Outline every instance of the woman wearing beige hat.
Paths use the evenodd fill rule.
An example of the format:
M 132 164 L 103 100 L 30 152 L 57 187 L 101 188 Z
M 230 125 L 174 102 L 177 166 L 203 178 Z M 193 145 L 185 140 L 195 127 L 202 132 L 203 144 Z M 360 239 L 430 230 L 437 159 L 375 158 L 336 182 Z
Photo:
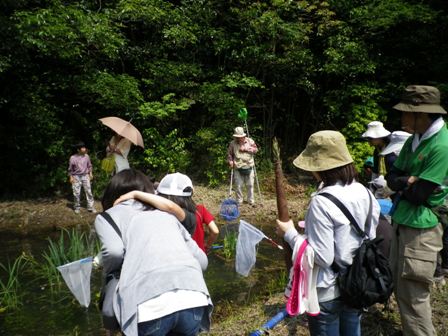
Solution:
M 365 231 L 370 238 L 374 238 L 380 210 L 379 206 L 370 191 L 357 181 L 357 173 L 343 135 L 335 131 L 320 131 L 311 135 L 304 150 L 293 162 L 296 167 L 311 172 L 316 179 L 321 182 L 322 188 L 312 196 L 305 218 L 305 232 L 309 245 L 313 248 L 315 255 L 314 261 L 320 268 L 317 280 L 317 290 L 320 309 L 320 314 L 316 316 L 309 316 L 309 328 L 311 336 L 322 335 L 345 335 L 355 336 L 361 334 L 360 321 L 362 311 L 346 306 L 341 298 L 336 280 L 338 275 L 336 269 L 343 269 L 352 264 L 352 255 L 362 242 L 362 238 L 351 228 L 350 221 L 332 201 L 322 195 L 323 192 L 330 194 L 342 202 L 356 220 L 361 229 Z M 284 222 L 277 220 L 278 231 L 293 248 L 299 235 L 292 221 Z M 371 216 L 370 227 L 364 227 L 368 216 Z

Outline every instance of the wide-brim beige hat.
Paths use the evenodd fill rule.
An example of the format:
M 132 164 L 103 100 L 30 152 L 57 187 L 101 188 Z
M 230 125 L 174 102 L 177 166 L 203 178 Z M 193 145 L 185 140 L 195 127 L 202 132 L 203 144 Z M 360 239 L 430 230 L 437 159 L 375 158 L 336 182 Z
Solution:
M 393 108 L 400 111 L 407 112 L 436 113 L 437 114 L 447 114 L 447 112 L 440 104 L 440 91 L 436 87 L 419 85 L 411 85 L 406 88 L 404 94 L 402 95 L 400 103 L 396 104 Z
M 324 130 L 312 134 L 309 138 L 305 150 L 292 162 L 295 166 L 306 171 L 316 172 L 329 170 L 346 165 L 353 162 L 353 160 L 346 145 L 346 141 L 344 137 L 340 132 L 328 130 Z
M 234 137 L 238 138 L 245 137 L 246 137 L 246 133 L 244 132 L 244 128 L 242 127 L 236 127 L 234 130 L 233 138 Z

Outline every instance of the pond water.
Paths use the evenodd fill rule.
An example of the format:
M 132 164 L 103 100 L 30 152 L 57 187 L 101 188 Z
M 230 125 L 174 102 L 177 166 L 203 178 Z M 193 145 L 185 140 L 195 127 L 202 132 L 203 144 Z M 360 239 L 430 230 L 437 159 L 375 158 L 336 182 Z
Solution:
M 26 286 L 23 290 L 22 306 L 17 310 L 0 313 L 0 335 L 72 335 L 101 336 L 106 335 L 101 323 L 101 317 L 96 305 L 100 290 L 101 276 L 101 270 L 93 270 L 91 282 L 92 303 L 88 309 L 82 308 L 65 286 L 59 291 L 52 293 L 48 285 L 44 282 L 31 279 L 21 279 Z M 235 273 L 234 259 L 226 260 L 220 250 L 211 252 L 209 256 L 209 266 L 204 275 L 213 301 L 216 307 L 225 301 L 235 304 L 246 304 L 252 300 L 258 295 L 264 294 L 278 283 L 279 274 L 283 273 L 284 278 L 283 253 L 264 240 L 258 245 L 257 262 L 248 277 L 243 277 Z M 4 264 L 12 262 L 23 252 L 33 255 L 37 260 L 41 260 L 42 253 L 48 249 L 48 236 L 41 236 L 22 238 L 3 235 L 0 247 L 0 262 Z M 237 227 L 231 225 L 220 228 L 223 234 L 234 231 Z M 272 230 L 265 226 L 263 230 L 268 236 L 272 235 Z M 4 271 L 0 271 L 0 279 L 4 281 Z M 59 234 L 55 233 L 50 238 L 57 239 Z M 250 222 L 258 227 L 255 222 Z

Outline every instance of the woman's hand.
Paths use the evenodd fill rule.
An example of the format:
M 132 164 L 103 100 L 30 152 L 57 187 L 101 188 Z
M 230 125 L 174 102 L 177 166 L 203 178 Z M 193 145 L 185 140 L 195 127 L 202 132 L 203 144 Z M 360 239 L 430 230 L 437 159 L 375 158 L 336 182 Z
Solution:
M 280 236 L 281 237 L 283 237 L 288 230 L 292 228 L 294 228 L 294 224 L 292 220 L 290 219 L 289 221 L 285 222 L 283 222 L 278 219 L 276 221 L 277 225 L 276 234 Z
M 136 191 L 132 191 L 120 196 L 116 201 L 115 199 L 114 206 L 120 203 L 130 199 L 135 199 L 136 197 Z

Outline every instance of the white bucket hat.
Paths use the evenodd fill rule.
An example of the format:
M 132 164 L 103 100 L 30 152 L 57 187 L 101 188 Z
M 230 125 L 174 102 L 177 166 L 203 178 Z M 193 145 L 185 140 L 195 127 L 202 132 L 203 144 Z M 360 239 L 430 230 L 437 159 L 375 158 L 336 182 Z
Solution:
M 309 137 L 305 150 L 292 162 L 297 167 L 304 170 L 314 172 L 324 171 L 343 166 L 353 162 L 353 160 L 348 150 L 344 136 L 340 132 L 334 131 L 327 130 L 314 133 Z
M 193 185 L 191 179 L 186 175 L 179 173 L 172 173 L 174 174 L 169 174 L 164 177 L 160 182 L 157 188 L 157 193 L 161 194 L 177 196 L 191 196 L 193 192 Z M 184 190 L 187 188 L 191 188 L 186 191 Z
M 395 153 L 397 155 L 400 153 L 401 149 L 406 141 L 412 134 L 402 131 L 395 131 L 391 133 L 390 137 L 390 141 L 388 145 L 380 152 L 380 155 L 386 155 L 391 153 Z
M 246 136 L 246 132 L 245 134 L 243 127 L 236 127 L 234 130 L 233 138 L 234 137 L 238 137 L 236 138 L 244 137 Z
M 391 132 L 384 128 L 383 123 L 379 121 L 372 121 L 374 122 L 370 122 L 367 126 L 367 131 L 362 134 L 363 139 L 364 138 L 370 138 L 374 139 L 379 138 L 383 138 L 388 136 L 392 133 Z

